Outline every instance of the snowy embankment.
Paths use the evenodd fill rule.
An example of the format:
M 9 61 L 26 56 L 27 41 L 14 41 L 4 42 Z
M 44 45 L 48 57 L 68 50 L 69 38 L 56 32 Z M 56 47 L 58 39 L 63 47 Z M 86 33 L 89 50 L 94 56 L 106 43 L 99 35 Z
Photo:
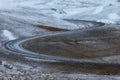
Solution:
M 56 18 L 65 19 L 67 18 L 72 19 L 77 19 L 88 20 L 92 20 L 108 23 L 119 23 L 120 17 L 119 13 L 120 13 L 119 7 L 120 3 L 116 0 L 100 0 L 102 1 L 96 0 L 70 0 L 72 1 L 66 0 L 52 0 L 48 1 L 44 0 L 40 1 L 35 1 L 27 0 L 29 1 L 24 1 L 24 3 L 21 2 L 21 6 L 25 8 L 31 9 L 35 9 L 41 11 L 41 13 L 42 13 L 48 16 Z M 75 26 L 74 28 L 76 28 Z M 38 2 L 40 3 L 37 3 Z
M 77 26 L 77 25 L 73 23 L 69 23 L 65 21 L 61 20 L 62 19 L 73 19 L 90 20 L 94 20 L 99 22 L 112 23 L 116 23 L 118 22 L 120 18 L 119 17 L 119 2 L 118 2 L 115 0 L 110 0 L 112 1 L 106 0 L 100 0 L 102 1 L 96 0 L 98 1 L 94 0 L 70 0 L 72 1 L 66 0 L 34 0 L 36 1 L 32 0 L 7 0 L 3 1 L 0 1 L 0 10 L 1 14 L 7 15 L 26 20 L 33 24 L 40 24 L 44 25 L 53 26 L 60 28 L 67 29 L 77 29 L 81 27 L 82 26 Z
M 100 3 L 98 6 L 90 8 L 89 6 L 89 10 L 82 12 L 81 11 L 72 15 L 68 15 L 63 18 L 75 19 L 90 20 L 92 20 L 100 22 L 104 22 L 110 24 L 120 24 L 119 21 L 120 23 L 120 14 L 119 16 L 120 12 L 119 7 L 120 7 L 120 3 L 115 0 L 111 1 L 107 1 L 109 2 L 107 4 L 105 0 L 104 3 Z
M 7 30 L 3 30 L 3 35 L 10 40 L 13 40 L 17 38 L 11 33 L 11 32 Z
M 54 26 L 59 28 L 68 29 L 78 29 L 79 27 L 72 23 L 69 23 L 62 20 L 58 18 L 55 18 L 59 15 L 51 16 L 50 12 L 51 13 L 51 11 L 50 11 L 51 9 L 47 11 L 47 13 L 45 13 L 46 11 L 45 6 L 42 6 L 45 5 L 48 7 L 46 3 L 47 3 L 47 2 L 43 0 L 44 1 L 34 1 L 30 0 L 26 1 L 23 0 L 19 1 L 13 0 L 9 0 L 7 1 L 0 1 L 0 11 L 2 15 L 7 16 L 13 17 L 17 19 L 22 19 L 29 22 L 29 23 L 34 24 L 46 25 L 50 26 Z M 42 11 L 42 7 L 44 7 L 43 9 Z M 7 6 L 4 5 L 9 5 Z M 41 5 L 42 3 L 43 5 Z
M 73 23 L 66 22 L 61 19 L 66 19 L 93 20 L 108 23 L 119 23 L 120 17 L 120 9 L 119 11 L 120 3 L 115 1 L 118 1 L 116 0 L 0 0 L 0 42 L 1 42 L 5 41 L 7 37 L 7 40 L 13 40 L 17 38 L 35 35 L 39 35 L 48 34 L 46 30 L 44 30 L 34 27 L 35 24 L 52 26 L 65 29 L 72 29 L 70 30 L 77 29 L 82 27 L 84 26 L 79 26 Z M 15 77 L 14 79 L 19 79 L 23 80 L 26 79 L 33 80 L 37 80 L 36 78 L 38 77 L 38 80 L 43 79 L 44 77 L 44 80 L 49 78 L 49 79 L 53 78 L 53 76 L 44 74 L 45 73 L 40 73 L 40 70 L 42 69 L 36 69 L 33 67 L 27 65 L 21 64 L 17 64 L 13 61 L 12 61 L 8 63 L 5 61 L 0 60 L 1 61 L 0 66 L 0 74 L 0 79 L 4 79 L 8 80 L 9 79 L 13 79 L 13 78 L 10 77 Z M 83 79 L 86 80 L 119 80 L 119 76 L 117 77 L 105 77 L 101 79 L 101 77 L 92 77 L 88 75 L 83 74 L 83 75 L 66 74 L 66 77 L 63 73 L 63 76 L 60 77 L 63 79 L 59 79 L 55 78 L 60 76 L 61 75 L 57 75 L 53 80 L 67 80 L 69 77 L 73 79 L 73 78 L 77 80 L 78 76 Z M 107 60 L 111 60 L 112 59 L 108 57 Z M 116 57 L 113 58 L 116 59 Z M 13 62 L 13 64 L 10 63 Z M 3 78 L 1 78 L 1 77 L 5 77 Z

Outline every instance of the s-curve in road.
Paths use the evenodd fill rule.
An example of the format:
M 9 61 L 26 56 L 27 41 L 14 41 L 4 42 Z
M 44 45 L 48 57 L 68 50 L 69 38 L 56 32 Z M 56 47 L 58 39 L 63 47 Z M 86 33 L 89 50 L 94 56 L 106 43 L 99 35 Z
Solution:
M 45 35 L 41 36 L 35 36 L 22 39 L 20 39 L 14 40 L 9 42 L 4 45 L 4 49 L 8 51 L 9 53 L 10 54 L 21 55 L 27 58 L 37 60 L 45 60 L 50 62 L 53 61 L 55 65 L 53 66 L 64 65 L 64 68 L 60 68 L 58 69 L 67 72 L 71 72 L 70 70 L 72 69 L 72 72 L 89 73 L 95 74 L 108 75 L 120 75 L 120 66 L 119 62 L 117 63 L 113 62 L 105 61 L 105 58 L 113 56 L 117 56 L 120 55 L 120 49 L 119 51 L 120 45 L 120 29 L 118 26 L 114 25 L 106 25 L 103 23 L 95 22 L 91 21 L 73 20 L 66 20 L 77 24 L 83 23 L 86 24 L 88 23 L 93 26 L 89 26 L 86 28 L 70 31 L 62 32 L 54 34 Z M 53 64 L 52 62 L 51 65 Z
M 58 56 L 54 56 L 50 55 L 52 56 L 49 55 L 49 56 L 43 54 L 40 54 L 35 52 L 35 53 L 31 51 L 26 50 L 23 46 L 24 42 L 26 45 L 26 42 L 28 42 L 32 40 L 39 39 L 39 38 L 42 39 L 45 37 L 51 37 L 52 38 L 54 36 L 59 36 L 63 35 L 63 38 L 62 38 L 59 40 L 64 39 L 62 40 L 66 39 L 64 36 L 68 35 L 68 37 L 70 33 L 71 34 L 76 35 L 76 38 L 73 38 L 72 39 L 72 35 L 71 35 L 71 39 L 78 40 L 76 39 L 78 37 L 79 38 L 80 37 L 77 33 L 84 33 L 85 31 L 94 29 L 103 27 L 105 24 L 103 23 L 91 21 L 77 20 L 70 20 L 66 19 L 66 21 L 72 21 L 73 23 L 78 24 L 78 23 L 82 25 L 87 26 L 87 27 L 80 28 L 79 30 L 75 30 L 63 32 L 56 33 L 47 35 L 39 36 L 33 36 L 25 38 L 23 38 L 15 40 L 10 41 L 5 44 L 4 49 L 5 49 L 11 52 L 16 54 L 17 52 L 17 54 L 20 53 L 21 55 L 33 57 L 39 57 L 40 55 L 40 58 L 44 58 L 42 57 L 46 58 L 47 57 L 45 56 L 50 57 L 52 57 L 52 59 L 56 57 L 60 57 Z M 81 35 L 85 36 L 83 34 L 80 35 L 83 36 Z M 62 58 L 63 57 L 59 58 L 62 59 Z M 53 39 L 54 41 L 54 38 Z M 49 42 L 48 43 L 49 45 Z M 50 58 L 47 58 L 48 59 Z

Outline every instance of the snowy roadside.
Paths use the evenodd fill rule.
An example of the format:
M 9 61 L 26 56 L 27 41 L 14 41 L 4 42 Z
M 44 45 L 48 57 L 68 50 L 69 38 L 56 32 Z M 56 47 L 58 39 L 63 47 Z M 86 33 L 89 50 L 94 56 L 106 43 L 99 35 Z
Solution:
M 53 33 L 53 32 L 36 27 L 33 25 L 43 25 L 52 26 L 64 29 L 68 29 L 72 30 L 80 28 L 85 26 L 79 26 L 73 23 L 71 23 L 61 20 L 64 19 L 69 19 L 88 20 L 92 20 L 100 22 L 104 22 L 110 24 L 119 24 L 120 20 L 120 12 L 119 8 L 120 3 L 118 2 L 117 4 L 116 0 L 70 0 L 46 0 L 0 0 L 0 46 L 5 42 L 19 38 L 37 35 L 41 35 Z M 23 80 L 68 80 L 66 79 L 75 80 L 120 80 L 120 76 L 105 76 L 103 77 L 94 75 L 78 74 L 64 74 L 56 73 L 49 71 L 51 72 L 40 71 L 44 69 L 40 67 L 39 67 L 35 69 L 34 67 L 26 64 L 16 63 L 14 61 L 10 61 L 2 59 L 0 61 L 0 79 L 7 80 L 11 80 L 9 79 L 16 80 L 18 79 Z M 107 57 L 102 59 L 105 61 L 114 60 L 114 62 L 118 61 L 119 62 L 120 61 L 118 57 L 114 56 L 112 57 Z
M 40 66 L 42 67 L 38 66 L 40 67 L 31 66 L 27 64 L 20 63 L 11 61 L 5 62 L 7 61 L 0 61 L 0 80 L 119 80 L 120 78 L 120 76 L 114 76 L 100 75 L 86 74 L 70 73 L 65 73 L 50 71 L 50 69 L 46 68 L 44 67 L 46 66 Z

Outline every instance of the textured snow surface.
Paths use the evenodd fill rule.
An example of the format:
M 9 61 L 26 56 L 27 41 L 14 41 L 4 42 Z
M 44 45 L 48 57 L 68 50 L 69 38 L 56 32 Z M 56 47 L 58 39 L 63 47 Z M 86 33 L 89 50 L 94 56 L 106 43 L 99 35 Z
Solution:
M 52 26 L 65 29 L 69 29 L 73 30 L 74 29 L 82 28 L 85 26 L 81 25 L 75 25 L 77 24 L 67 22 L 61 19 L 69 19 L 88 20 L 92 20 L 100 22 L 104 22 L 109 24 L 115 24 L 120 22 L 120 2 L 117 2 L 117 0 L 0 0 L 0 45 L 2 45 L 1 43 L 6 40 L 4 37 L 8 39 L 9 40 L 13 40 L 17 38 L 26 37 L 28 36 L 39 35 L 47 34 L 52 33 L 45 30 L 44 30 L 34 26 L 35 25 L 43 25 Z M 7 61 L 2 61 L 2 63 L 0 65 L 0 80 L 12 80 L 10 79 L 17 80 L 19 79 L 24 80 L 49 80 L 49 79 L 54 80 L 66 80 L 70 78 L 70 80 L 116 80 L 120 80 L 120 77 L 118 76 L 100 76 L 88 74 L 89 75 L 83 74 L 53 74 L 52 76 L 52 74 L 40 72 L 41 68 L 38 69 L 31 66 L 25 64 L 15 63 L 13 64 L 5 62 Z M 119 62 L 120 60 L 120 58 L 118 56 L 114 56 L 112 57 L 106 57 L 102 59 L 105 61 L 110 61 Z
M 104 8 L 104 6 L 98 6 L 94 12 L 93 13 L 93 14 L 97 14 L 101 12 Z
M 11 32 L 7 30 L 3 30 L 3 35 L 10 40 L 12 40 L 16 39 L 12 33 Z
M 120 16 L 116 13 L 112 13 L 108 15 L 109 19 L 113 20 L 116 19 L 120 19 Z
M 52 0 L 0 0 L 0 10 L 4 10 L 2 11 L 6 14 L 13 14 L 14 16 L 16 15 L 18 17 L 30 19 L 35 20 L 40 20 L 39 18 L 40 16 L 38 15 L 42 15 L 52 17 L 51 19 L 58 18 L 70 18 L 88 20 L 101 20 L 109 19 L 113 21 L 119 21 L 120 17 L 119 18 L 120 9 L 119 11 L 120 3 L 115 0 L 83 0 Z M 68 26 L 68 23 L 66 22 L 65 21 L 63 25 L 67 25 Z M 75 25 L 71 24 L 75 29 L 79 27 L 75 27 Z M 18 11 L 22 10 L 22 12 L 18 12 Z M 43 23 L 48 23 L 44 21 L 43 21 Z M 71 27 L 67 27 L 68 28 L 72 29 L 71 28 Z M 35 15 L 30 15 L 33 14 L 36 14 Z M 53 26 L 57 26 L 59 25 L 55 25 Z M 56 21 L 59 19 L 54 20 Z M 33 10 L 35 12 L 33 13 Z M 24 15 L 27 14 L 27 16 Z M 62 23 L 64 22 L 59 22 Z M 32 13 L 30 12 L 32 11 Z M 59 23 L 58 21 L 57 23 Z M 5 12 L 6 11 L 8 12 Z M 45 18 L 44 19 L 45 21 Z

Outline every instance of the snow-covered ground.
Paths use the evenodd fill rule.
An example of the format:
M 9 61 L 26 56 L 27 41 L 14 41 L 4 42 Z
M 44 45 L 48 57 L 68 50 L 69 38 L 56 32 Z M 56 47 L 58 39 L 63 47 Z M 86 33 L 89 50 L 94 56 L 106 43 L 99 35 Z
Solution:
M 81 7 L 80 11 L 77 11 L 77 13 L 70 15 L 64 16 L 64 18 L 75 19 L 90 20 L 92 20 L 100 22 L 110 23 L 119 24 L 120 20 L 120 15 L 119 14 L 120 12 L 119 7 L 120 3 L 115 0 L 108 1 L 108 3 L 105 2 L 108 0 L 105 0 L 104 3 L 98 3 L 100 4 L 95 7 L 89 7 L 89 9 L 87 8 L 89 10 L 82 12 L 81 13 L 82 9 Z
M 26 19 L 29 23 L 34 24 L 39 24 L 53 26 L 66 29 L 77 29 L 81 27 L 82 26 L 78 26 L 73 23 L 69 23 L 65 21 L 61 20 L 64 19 L 73 19 L 90 20 L 94 20 L 99 22 L 112 23 L 116 23 L 118 24 L 120 20 L 119 14 L 120 12 L 119 8 L 120 3 L 116 0 L 96 0 L 61 0 L 26 0 L 0 0 L 0 15 L 5 16 L 13 17 L 17 19 L 22 19 L 26 21 Z
M 6 38 L 10 39 L 8 40 L 12 40 L 16 39 L 14 35 L 9 31 L 7 30 L 3 30 L 3 35 L 7 37 Z
M 109 23 L 108 22 L 109 20 L 110 24 L 112 22 L 119 21 L 120 18 L 119 17 L 120 9 L 119 11 L 120 3 L 116 1 L 118 0 L 100 0 L 70 0 L 72 1 L 66 0 L 32 0 L 0 0 L 0 12 L 1 14 L 10 15 L 16 17 L 22 18 L 24 19 L 28 19 L 35 22 L 39 22 L 38 21 L 44 24 L 51 25 L 55 26 L 60 27 L 62 26 L 64 29 L 63 24 L 64 25 L 68 26 L 69 24 L 72 25 L 72 26 L 67 27 L 68 28 L 73 29 L 73 25 L 75 29 L 76 28 L 78 28 L 78 27 L 71 23 L 71 24 L 66 22 L 62 22 L 59 18 L 61 19 L 66 18 L 74 19 L 91 20 L 101 21 Z M 53 20 L 52 21 L 47 18 L 45 18 L 48 17 Z M 55 22 L 57 24 L 52 24 Z M 61 22 L 63 25 L 60 24 Z M 47 16 L 45 17 L 42 16 Z M 45 20 L 48 19 L 47 21 Z
M 110 24 L 120 24 L 120 0 L 0 0 L 0 46 L 5 42 L 10 40 L 14 40 L 14 39 L 28 36 L 39 35 L 47 34 L 52 33 L 46 30 L 42 29 L 41 29 L 33 25 L 43 25 L 52 26 L 65 29 L 72 29 L 70 30 L 77 29 L 83 27 L 83 25 L 79 26 L 73 23 L 70 23 L 66 21 L 62 20 L 63 19 L 68 19 L 87 20 L 92 20 L 100 22 L 104 22 Z M 7 80 L 12 76 L 20 78 L 18 77 L 24 78 L 20 76 L 26 75 L 27 77 L 28 75 L 28 79 L 31 80 L 29 75 L 32 75 L 32 77 L 37 76 L 37 77 L 41 77 L 40 75 L 43 77 L 45 76 L 45 79 L 49 78 L 48 80 L 53 77 L 53 76 L 49 75 L 50 74 L 39 74 L 39 70 L 37 68 L 35 72 L 34 70 L 31 66 L 18 63 L 19 64 L 14 63 L 12 64 L 5 62 L 7 61 L 2 61 L 2 63 L 0 65 L 0 78 L 3 77 Z M 70 77 L 76 79 L 77 79 L 78 76 L 82 78 L 84 80 L 119 80 L 120 78 L 118 77 L 102 77 L 104 78 L 98 77 L 91 77 L 91 75 L 71 74 L 69 75 L 64 75 L 59 79 L 57 80 L 61 80 L 63 79 L 65 80 Z M 115 57 L 110 57 L 104 58 L 104 61 L 114 60 L 119 62 L 120 61 L 117 56 L 113 56 Z M 19 68 L 17 67 L 21 67 L 23 70 L 22 72 L 18 71 Z M 56 80 L 58 76 L 54 76 L 54 79 Z M 32 74 L 30 73 L 33 72 Z M 34 74 L 37 73 L 38 73 L 38 74 Z M 23 80 L 25 79 L 20 79 Z

